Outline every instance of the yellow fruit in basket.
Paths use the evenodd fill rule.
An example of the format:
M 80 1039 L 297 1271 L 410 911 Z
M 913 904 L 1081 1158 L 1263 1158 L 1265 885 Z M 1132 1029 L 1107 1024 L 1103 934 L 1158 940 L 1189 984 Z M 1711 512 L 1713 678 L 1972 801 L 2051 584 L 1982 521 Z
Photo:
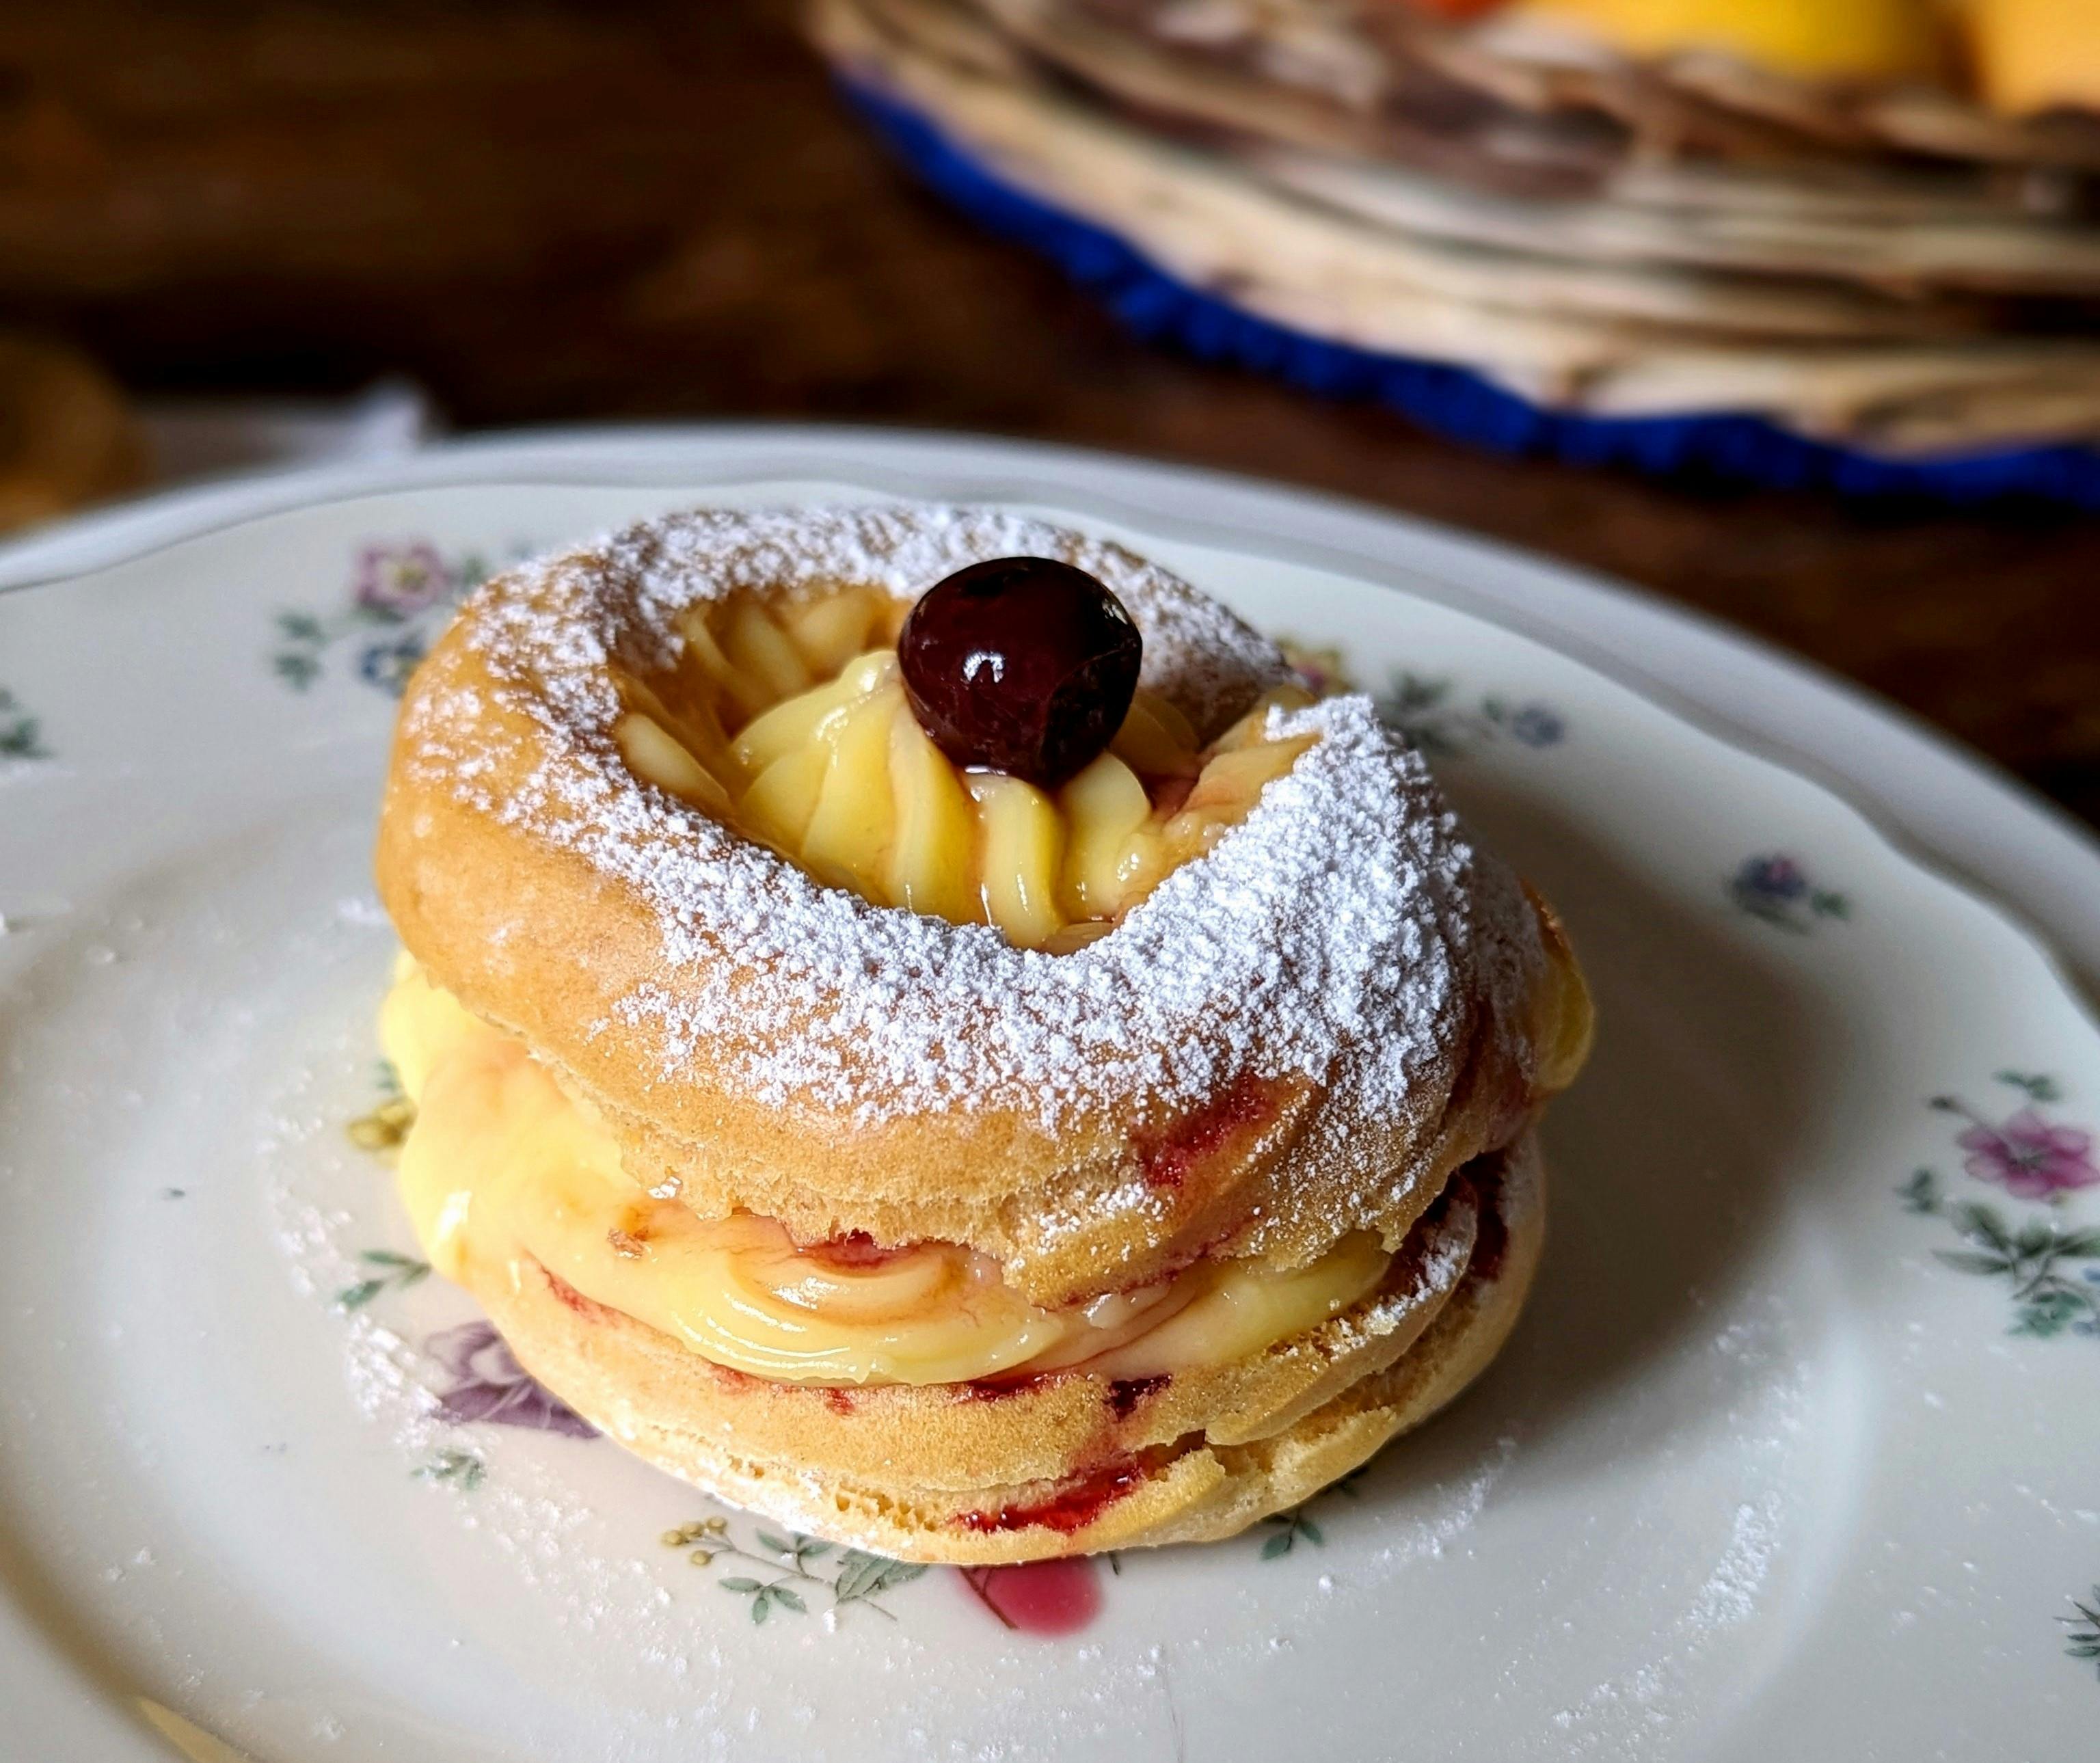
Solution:
M 1981 95 L 1993 108 L 2017 116 L 2064 106 L 2100 112 L 2100 0 L 1971 0 L 1963 11 Z
M 1930 0 L 1521 0 L 1513 15 L 1577 29 L 1633 56 L 1648 57 L 1705 51 L 1727 54 L 1766 69 L 1815 79 L 1874 81 L 1930 77 L 1942 70 L 1944 45 L 1939 8 Z

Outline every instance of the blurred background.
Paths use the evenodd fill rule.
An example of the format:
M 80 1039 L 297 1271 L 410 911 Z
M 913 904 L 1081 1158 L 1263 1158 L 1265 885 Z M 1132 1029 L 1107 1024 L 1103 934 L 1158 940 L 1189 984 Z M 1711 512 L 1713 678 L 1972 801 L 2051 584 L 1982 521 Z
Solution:
M 1612 573 L 1805 653 L 1966 738 L 2091 823 L 2100 814 L 2100 4 L 2085 0 L 73 0 L 0 9 L 0 527 L 18 530 L 105 498 L 252 465 L 405 450 L 439 434 L 523 425 L 761 418 L 966 429 L 1091 445 L 1255 473 L 1427 515 Z

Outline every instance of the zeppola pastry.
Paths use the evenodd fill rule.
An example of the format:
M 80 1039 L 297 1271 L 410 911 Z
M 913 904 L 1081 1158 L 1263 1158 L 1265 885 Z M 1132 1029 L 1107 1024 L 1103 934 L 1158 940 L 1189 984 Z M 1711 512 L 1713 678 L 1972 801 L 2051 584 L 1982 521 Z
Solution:
M 1538 1258 L 1543 1218 L 1535 1119 L 1587 1051 L 1587 994 L 1552 914 L 1457 822 L 1422 763 L 1357 694 L 1313 701 L 1273 645 L 1192 587 L 1118 546 L 997 511 L 903 506 L 679 514 L 505 573 L 480 588 L 413 678 L 399 721 L 378 844 L 380 887 L 406 950 L 383 1012 L 383 1042 L 418 1110 L 399 1165 L 403 1197 L 433 1264 L 470 1290 L 536 1377 L 634 1452 L 729 1501 L 900 1558 L 976 1563 L 1222 1536 L 1304 1498 L 1455 1396 L 1508 1335 Z

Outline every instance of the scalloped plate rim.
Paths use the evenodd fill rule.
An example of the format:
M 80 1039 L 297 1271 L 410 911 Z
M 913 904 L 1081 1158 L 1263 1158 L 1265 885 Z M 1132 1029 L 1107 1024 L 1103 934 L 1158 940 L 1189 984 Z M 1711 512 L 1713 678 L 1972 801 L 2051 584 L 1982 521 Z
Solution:
M 1542 632 L 1539 625 L 1557 626 L 1548 610 L 1525 605 L 1513 593 L 1504 617 L 1470 602 L 1492 593 L 1491 579 L 1530 576 L 1547 593 L 1570 585 L 1614 602 L 1650 620 L 1673 621 L 1697 638 L 1793 677 L 1799 689 L 1846 702 L 1853 711 L 1886 724 L 1897 720 L 1860 694 L 1821 681 L 1805 666 L 1770 654 L 1697 616 L 1650 605 L 1628 591 L 1482 542 L 1446 535 L 1387 515 L 1330 507 L 1319 499 L 1256 486 L 1260 494 L 1297 505 L 1307 520 L 1347 518 L 1382 523 L 1431 553 L 1448 549 L 1457 580 L 1405 558 L 1379 563 L 1356 553 L 1312 542 L 1256 539 L 1237 525 L 1149 509 L 1119 482 L 1120 494 L 1041 483 L 986 484 L 987 460 L 998 460 L 1001 469 L 1025 478 L 1037 450 L 995 443 L 968 443 L 973 461 L 966 487 L 952 489 L 951 500 L 993 500 L 1066 509 L 1080 517 L 1142 528 L 1162 538 L 1254 558 L 1268 555 L 1366 582 L 1404 579 L 1411 592 L 1551 649 L 1683 726 L 1695 740 L 1714 742 L 1779 774 L 1787 787 L 1825 798 L 1881 847 L 1891 866 L 1917 872 L 1917 880 L 1954 897 L 1962 906 L 2027 945 L 2089 1028 L 2094 1029 L 2093 1012 L 2044 935 L 2029 927 L 2025 906 L 2009 906 L 1999 886 L 1979 889 L 1964 880 L 1959 860 L 1918 854 L 1918 838 L 1898 814 L 1883 815 L 1859 805 L 1858 795 L 1880 801 L 1870 783 L 1842 772 L 1849 787 L 1833 787 L 1776 754 L 1776 743 L 1757 729 L 1735 730 L 1732 718 L 1701 706 L 1683 684 L 1642 685 L 1642 669 L 1603 665 L 1588 652 L 1595 642 Z M 740 489 L 785 478 L 861 483 L 880 495 L 893 491 L 867 480 L 892 473 L 913 478 L 919 494 L 941 468 L 923 458 L 882 457 L 888 438 L 830 431 L 801 439 L 777 431 L 731 430 L 708 433 L 708 445 L 735 445 L 736 436 L 752 434 L 776 448 L 785 440 L 793 460 L 764 459 L 730 474 L 678 463 L 676 439 L 652 436 L 651 445 L 668 448 L 666 482 L 638 483 L 625 442 L 614 437 L 583 451 L 602 461 L 604 474 L 565 479 L 548 469 L 549 450 L 574 442 L 501 443 L 452 448 L 427 466 L 428 479 L 411 465 L 303 472 L 210 491 L 163 498 L 86 522 L 74 534 L 53 534 L 0 557 L 0 584 L 15 558 L 48 559 L 77 544 L 79 568 L 0 586 L 0 595 L 58 588 L 190 541 L 223 536 L 252 522 L 397 491 L 567 481 L 592 487 L 697 487 L 696 478 Z M 1930 732 L 1899 725 L 1898 731 L 1955 768 L 1965 783 L 1996 794 L 2010 809 L 2067 840 L 2071 853 L 2100 876 L 2100 845 L 2057 812 L 1990 774 L 1977 761 Z M 1239 481 L 1059 450 L 1061 462 L 1121 478 L 1148 474 L 1208 493 L 1242 498 Z M 11 1602 L 0 1599 L 0 1644 L 50 1656 L 50 1638 L 29 1626 Z M 520 467 L 520 477 L 479 475 L 483 450 Z M 266 511 L 226 512 L 266 493 L 284 502 Z M 871 451 L 858 465 L 841 463 L 836 449 L 858 445 Z M 112 1735 L 119 1727 L 98 1699 L 94 1717 Z M 2081 924 L 2080 952 L 2089 955 L 2092 927 Z M 344 487 L 343 480 L 404 478 Z M 119 557 L 106 554 L 112 543 L 130 546 Z M 304 495 L 332 484 L 340 494 Z M 7 600 L 0 597 L 0 624 L 6 621 Z M 467 474 L 454 481 L 446 475 L 454 467 Z M 139 1755 L 149 1754 L 151 1744 L 142 1739 Z M 2075 1573 L 2066 1589 L 2080 1589 Z

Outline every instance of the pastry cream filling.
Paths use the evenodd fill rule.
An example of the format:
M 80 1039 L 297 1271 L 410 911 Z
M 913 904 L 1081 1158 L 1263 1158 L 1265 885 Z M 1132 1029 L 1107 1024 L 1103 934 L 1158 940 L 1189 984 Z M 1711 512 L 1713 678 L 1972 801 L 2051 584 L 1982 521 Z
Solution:
M 1044 1311 L 1009 1289 L 990 1260 L 956 1245 L 925 1243 L 897 1250 L 858 1250 L 850 1244 L 801 1250 L 777 1222 L 747 1214 L 704 1220 L 675 1201 L 654 1199 L 623 1170 L 615 1142 L 588 1104 L 571 1097 L 518 1039 L 479 1020 L 405 959 L 382 1013 L 382 1042 L 417 1113 L 401 1153 L 399 1184 L 417 1233 L 433 1267 L 457 1280 L 470 1263 L 498 1263 L 523 1280 L 536 1262 L 584 1296 L 656 1329 L 716 1364 L 768 1379 L 828 1385 L 955 1382 L 1078 1364 L 1117 1377 L 1149 1377 L 1242 1359 L 1336 1316 L 1377 1289 L 1392 1258 L 1370 1232 L 1348 1236 L 1318 1262 L 1288 1273 L 1229 1260 L 1202 1261 L 1167 1281 L 1068 1310 Z
M 685 645 L 677 668 L 651 679 L 621 674 L 622 714 L 612 733 L 625 764 L 636 775 L 773 848 L 823 882 L 955 923 L 990 923 L 1017 945 L 1062 952 L 1105 932 L 1177 866 L 1204 851 L 1252 808 L 1264 783 L 1287 770 L 1312 738 L 1269 738 L 1268 708 L 1310 701 L 1294 687 L 1278 688 L 1207 747 L 1171 702 L 1140 689 L 1109 749 L 1054 792 L 1006 774 L 957 769 L 919 725 L 898 677 L 893 642 L 902 607 L 868 590 L 850 589 L 798 605 L 774 606 L 751 596 L 693 608 L 679 624 Z

